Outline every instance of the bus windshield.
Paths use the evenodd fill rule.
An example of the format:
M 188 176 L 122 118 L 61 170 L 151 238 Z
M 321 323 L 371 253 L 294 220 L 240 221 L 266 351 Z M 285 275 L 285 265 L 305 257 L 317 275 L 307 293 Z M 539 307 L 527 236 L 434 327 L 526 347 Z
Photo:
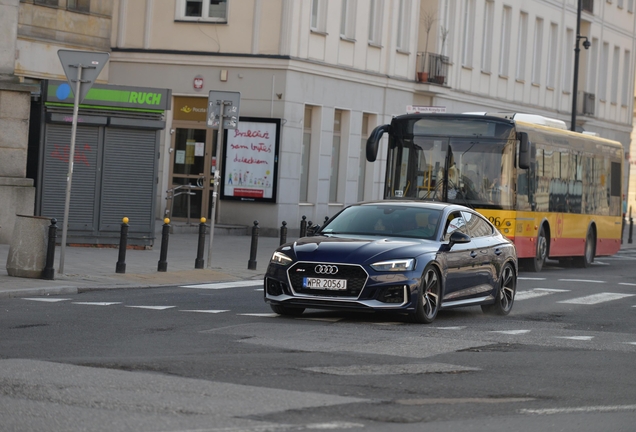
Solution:
M 391 143 L 388 156 L 389 161 L 385 194 L 389 198 L 416 198 L 462 204 L 470 207 L 510 209 L 514 203 L 513 166 L 516 141 L 507 139 L 469 137 L 447 137 L 418 135 L 410 139 L 395 138 Z

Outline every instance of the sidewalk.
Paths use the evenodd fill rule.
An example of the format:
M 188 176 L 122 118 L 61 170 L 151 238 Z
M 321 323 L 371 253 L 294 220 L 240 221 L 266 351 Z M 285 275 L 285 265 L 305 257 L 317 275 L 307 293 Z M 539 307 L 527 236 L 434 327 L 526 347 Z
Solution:
M 0 244 L 0 297 L 70 294 L 85 290 L 180 285 L 247 280 L 261 281 L 265 272 L 272 253 L 279 246 L 279 238 L 267 237 L 259 237 L 256 258 L 256 270 L 248 270 L 248 262 L 250 258 L 251 235 L 214 235 L 211 268 L 207 269 L 207 252 L 209 240 L 206 236 L 206 251 L 204 255 L 204 269 L 194 269 L 197 253 L 198 235 L 192 233 L 170 234 L 168 245 L 166 273 L 157 271 L 161 248 L 161 235 L 159 234 L 152 250 L 126 250 L 126 271 L 123 275 L 115 272 L 119 251 L 117 247 L 100 248 L 96 247 L 65 247 L 64 274 L 58 274 L 61 247 L 57 245 L 55 256 L 55 280 L 12 277 L 7 274 L 6 265 L 10 244 Z
M 267 237 L 259 237 L 256 258 L 257 266 L 256 270 L 248 270 L 248 262 L 250 257 L 251 235 L 214 235 L 211 268 L 207 269 L 207 248 L 209 240 L 206 236 L 206 252 L 204 256 L 204 269 L 195 269 L 194 265 L 197 253 L 198 235 L 193 233 L 179 233 L 170 235 L 167 257 L 167 272 L 157 272 L 161 246 L 161 236 L 158 232 L 158 237 L 152 250 L 126 250 L 126 273 L 122 274 L 115 273 L 119 250 L 115 247 L 102 248 L 94 247 L 65 247 L 64 274 L 59 274 L 60 246 L 56 247 L 55 262 L 55 279 L 51 280 L 11 277 L 7 275 L 6 266 L 9 244 L 0 244 L 0 297 L 70 294 L 93 289 L 109 289 L 141 287 L 152 287 L 246 280 L 261 281 L 265 272 L 272 253 L 279 246 L 279 238 Z M 620 250 L 636 249 L 636 243 L 629 244 L 627 234 Z M 296 238 L 287 238 L 290 242 Z

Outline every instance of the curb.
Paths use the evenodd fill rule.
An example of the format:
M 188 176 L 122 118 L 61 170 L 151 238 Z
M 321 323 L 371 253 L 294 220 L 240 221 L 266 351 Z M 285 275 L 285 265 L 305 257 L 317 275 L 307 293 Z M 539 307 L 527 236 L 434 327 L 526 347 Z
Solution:
M 25 296 L 47 296 L 54 295 L 77 294 L 79 291 L 77 287 L 67 286 L 61 286 L 57 287 L 28 288 L 21 289 L 7 290 L 0 291 L 0 298 L 9 298 Z

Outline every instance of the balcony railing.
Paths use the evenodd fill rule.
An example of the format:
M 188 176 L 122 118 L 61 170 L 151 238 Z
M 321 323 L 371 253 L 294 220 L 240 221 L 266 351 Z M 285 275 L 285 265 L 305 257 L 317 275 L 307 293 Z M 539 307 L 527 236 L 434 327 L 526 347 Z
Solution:
M 418 53 L 419 59 L 419 63 L 417 73 L 417 80 L 420 82 L 424 82 L 445 85 L 447 81 L 448 73 L 448 67 L 450 62 L 449 57 L 438 54 L 422 52 Z

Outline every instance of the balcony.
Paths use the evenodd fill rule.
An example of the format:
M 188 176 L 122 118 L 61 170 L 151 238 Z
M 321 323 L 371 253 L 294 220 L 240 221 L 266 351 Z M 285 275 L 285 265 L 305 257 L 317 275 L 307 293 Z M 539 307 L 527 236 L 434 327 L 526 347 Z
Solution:
M 417 79 L 419 82 L 437 84 L 442 85 L 446 85 L 448 74 L 448 68 L 450 61 L 448 57 L 439 54 L 420 52 L 418 55 Z

